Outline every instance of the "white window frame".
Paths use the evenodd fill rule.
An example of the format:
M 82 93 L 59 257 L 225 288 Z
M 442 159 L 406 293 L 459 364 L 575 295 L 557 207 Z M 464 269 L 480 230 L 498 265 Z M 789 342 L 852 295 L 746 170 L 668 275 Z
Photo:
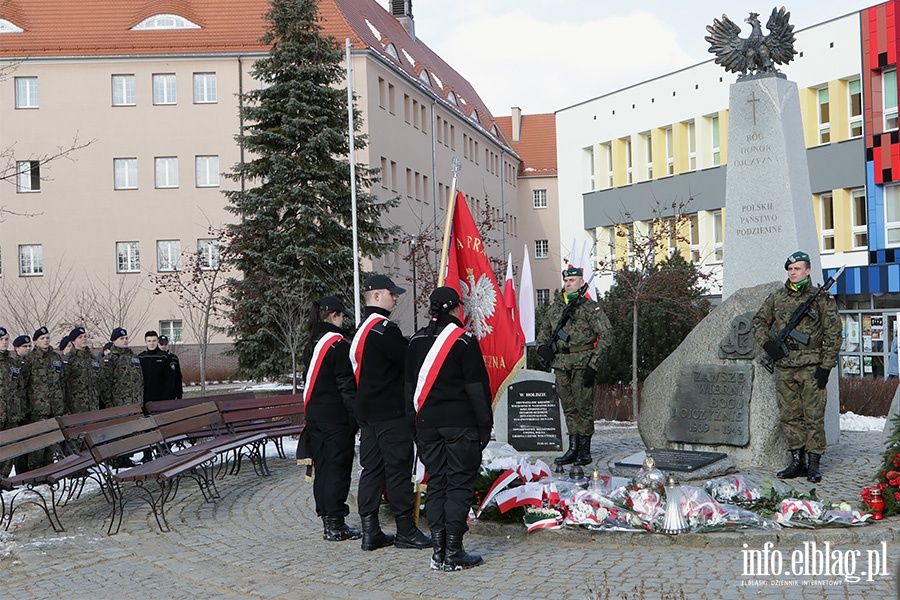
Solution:
M 647 180 L 653 180 L 653 159 L 652 136 L 650 132 L 643 134 L 645 145 L 646 174 Z
M 828 86 L 816 89 L 817 121 L 817 136 L 818 144 L 825 144 L 831 142 L 830 122 L 830 99 Z
M 180 240 L 157 240 L 157 272 L 173 272 L 181 270 L 181 244 Z
M 196 187 L 220 187 L 219 155 L 199 155 L 195 157 Z
M 539 240 L 535 240 L 535 253 L 534 255 L 536 260 L 543 260 L 549 258 L 549 240 L 545 239 L 541 239 Z
M 152 75 L 153 104 L 158 106 L 163 105 L 173 105 L 177 104 L 177 82 L 175 73 L 157 73 Z
M 673 130 L 671 126 L 665 129 L 666 151 L 667 175 L 674 175 L 674 147 Z
M 158 329 L 160 336 L 166 336 L 169 340 L 170 344 L 178 344 L 183 342 L 183 320 L 160 320 Z
M 177 157 L 155 157 L 155 189 L 171 189 L 179 187 L 178 166 L 178 161 Z
M 819 195 L 820 233 L 820 244 L 821 252 L 830 254 L 835 252 L 835 224 L 834 199 L 832 194 L 827 193 Z M 830 224 L 827 220 L 830 215 Z
M 712 157 L 712 163 L 715 167 L 721 164 L 721 139 L 720 120 L 718 115 L 710 116 L 710 129 Z
M 540 306 L 542 304 L 548 304 L 551 300 L 551 294 L 550 289 L 540 288 L 536 290 L 536 306 Z
M 548 208 L 547 189 L 533 189 L 533 209 L 544 209 Z
M 40 160 L 16 161 L 16 185 L 18 193 L 36 193 L 41 191 Z
M 630 136 L 625 139 L 625 151 L 626 173 L 626 183 L 631 185 L 634 181 L 633 172 L 633 144 Z
M 865 188 L 851 189 L 851 241 L 853 250 L 863 250 L 868 249 L 868 206 Z M 860 203 L 862 204 L 862 211 L 857 210 Z M 861 211 L 862 217 L 862 223 L 858 217 Z
M 136 106 L 136 83 L 134 74 L 116 74 L 111 77 L 112 99 L 112 106 Z
M 26 244 L 18 246 L 19 254 L 19 275 L 23 277 L 34 277 L 43 275 L 43 265 L 42 244 Z
M 900 184 L 884 186 L 885 226 L 885 238 L 887 247 L 900 247 Z
M 689 170 L 694 172 L 697 168 L 697 156 L 696 133 L 696 124 L 694 120 L 687 122 L 688 146 Z
M 860 79 L 849 80 L 847 85 L 848 93 L 848 109 L 849 127 L 848 131 L 850 137 L 860 137 L 863 133 L 863 104 L 861 83 Z M 859 97 L 859 115 L 853 115 L 853 98 L 855 94 Z M 855 84 L 859 89 L 858 93 L 854 94 L 852 89 Z M 856 134 L 853 133 L 853 128 L 858 128 L 860 133 Z
M 138 189 L 137 158 L 114 158 L 114 190 L 127 190 Z
M 894 101 L 892 106 L 888 104 L 889 100 L 886 91 L 889 87 L 897 88 L 897 69 L 890 69 L 882 72 L 882 89 L 883 109 L 884 131 L 888 131 L 898 129 L 898 116 L 897 95 L 895 91 L 894 95 Z
M 211 271 L 218 269 L 221 263 L 221 245 L 218 239 L 211 238 L 206 239 L 197 239 L 198 265 L 200 270 Z
M 39 90 L 37 77 L 15 77 L 15 105 L 17 109 L 35 109 L 39 108 Z
M 720 209 L 712 212 L 713 222 L 714 246 L 714 261 L 718 263 L 724 262 L 724 220 L 722 210 Z
M 140 255 L 139 242 L 135 241 L 125 241 L 121 242 L 116 242 L 116 273 L 139 273 L 141 269 L 140 264 Z
M 194 73 L 193 78 L 193 102 L 196 104 L 212 104 L 217 103 L 217 80 L 215 72 L 203 72 L 201 73 Z
M 604 145 L 606 157 L 607 175 L 607 188 L 611 188 L 614 187 L 614 166 L 613 159 L 612 144 L 610 143 Z M 591 168 L 592 182 L 593 180 L 593 176 L 594 164 L 592 159 L 591 164 Z
M 702 261 L 700 249 L 700 239 L 699 214 L 695 213 L 689 217 L 690 233 L 690 260 L 695 265 L 700 265 Z

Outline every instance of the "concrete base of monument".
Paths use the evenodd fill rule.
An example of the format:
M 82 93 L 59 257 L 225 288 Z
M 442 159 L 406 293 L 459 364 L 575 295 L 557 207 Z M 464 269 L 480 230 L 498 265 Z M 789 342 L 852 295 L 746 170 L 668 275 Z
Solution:
M 613 460 L 608 463 L 608 468 L 613 474 L 629 478 L 634 477 L 641 468 L 646 457 L 649 453 L 656 461 L 656 468 L 668 475 L 674 476 L 677 481 L 704 480 L 728 474 L 736 469 L 736 462 L 734 458 L 722 453 L 685 451 L 653 448 L 635 453 L 617 460 Z

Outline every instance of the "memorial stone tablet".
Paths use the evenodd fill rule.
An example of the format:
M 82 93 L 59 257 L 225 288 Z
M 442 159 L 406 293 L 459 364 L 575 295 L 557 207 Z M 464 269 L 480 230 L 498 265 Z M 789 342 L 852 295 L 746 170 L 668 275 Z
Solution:
M 751 364 L 735 365 L 689 364 L 683 366 L 676 387 L 675 396 L 671 399 L 669 418 L 665 428 L 666 439 L 671 442 L 746 446 L 749 442 L 749 408 L 753 379 L 753 368 Z
M 508 441 L 517 451 L 557 451 L 562 449 L 562 431 L 559 404 L 555 384 L 543 381 L 522 381 L 508 386 Z

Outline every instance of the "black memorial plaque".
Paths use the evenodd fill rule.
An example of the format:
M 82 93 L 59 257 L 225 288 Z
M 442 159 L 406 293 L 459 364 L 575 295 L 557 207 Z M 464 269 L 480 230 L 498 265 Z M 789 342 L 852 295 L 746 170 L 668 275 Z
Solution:
M 753 373 L 750 363 L 721 366 L 709 364 L 684 365 L 676 385 L 675 394 L 670 404 L 669 418 L 665 430 L 666 439 L 671 442 L 746 446 L 749 442 L 749 405 L 751 396 Z
M 562 449 L 562 429 L 559 403 L 555 383 L 543 381 L 523 381 L 508 386 L 508 442 L 518 451 L 558 451 Z

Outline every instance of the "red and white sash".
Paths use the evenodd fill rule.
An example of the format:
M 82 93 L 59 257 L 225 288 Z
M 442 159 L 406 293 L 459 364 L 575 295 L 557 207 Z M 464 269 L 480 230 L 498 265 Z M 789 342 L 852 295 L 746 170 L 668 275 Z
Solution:
M 305 409 L 310 400 L 312 392 L 321 367 L 328 350 L 336 343 L 343 339 L 343 336 L 335 332 L 329 332 L 322 336 L 315 346 L 313 352 L 310 366 L 304 386 L 303 396 Z
M 367 337 L 373 327 L 380 322 L 388 320 L 387 317 L 377 313 L 372 313 L 364 322 L 355 335 L 351 345 L 350 354 L 350 360 L 357 385 L 359 384 L 361 368 L 362 355 Z
M 434 343 L 428 352 L 418 374 L 416 387 L 413 399 L 413 406 L 418 414 L 437 377 L 441 367 L 456 340 L 466 332 L 463 328 L 451 323 L 446 326 L 437 337 Z

